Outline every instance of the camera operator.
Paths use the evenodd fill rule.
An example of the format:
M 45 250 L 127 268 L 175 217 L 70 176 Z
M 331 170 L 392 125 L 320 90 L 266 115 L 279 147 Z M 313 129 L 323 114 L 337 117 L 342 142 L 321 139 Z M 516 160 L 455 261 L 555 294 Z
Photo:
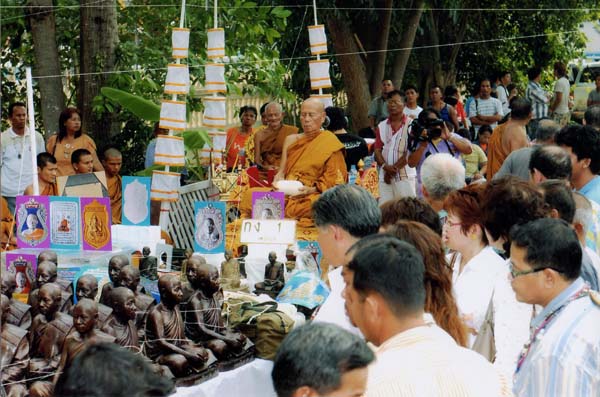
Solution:
M 460 160 L 460 154 L 469 154 L 473 151 L 469 140 L 462 138 L 458 134 L 450 132 L 437 111 L 431 107 L 422 111 L 417 119 L 413 123 L 410 128 L 409 145 L 408 165 L 411 167 L 416 167 L 417 175 L 417 195 L 422 198 L 421 185 L 421 177 L 420 172 L 422 164 L 428 156 L 439 153 L 447 153 Z
M 389 117 L 378 124 L 374 149 L 375 159 L 380 166 L 379 171 L 379 181 L 380 203 L 396 198 L 408 196 L 415 197 L 415 183 L 416 171 L 407 167 L 407 162 L 410 118 L 404 114 L 404 93 L 395 90 L 388 93 L 387 105 Z

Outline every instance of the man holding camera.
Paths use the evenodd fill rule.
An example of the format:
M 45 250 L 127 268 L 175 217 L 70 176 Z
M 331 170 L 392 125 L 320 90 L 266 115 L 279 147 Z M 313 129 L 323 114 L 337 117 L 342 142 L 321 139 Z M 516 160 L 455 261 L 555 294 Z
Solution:
M 411 126 L 410 134 L 409 153 L 407 162 L 409 167 L 416 167 L 417 179 L 417 195 L 422 198 L 421 185 L 421 177 L 420 173 L 421 167 L 426 158 L 433 154 L 442 153 L 447 153 L 458 159 L 460 158 L 460 154 L 469 154 L 473 151 L 469 140 L 463 138 L 455 133 L 451 133 L 437 111 L 431 107 L 422 111 L 417 119 Z
M 408 142 L 408 132 L 411 119 L 404 114 L 404 94 L 397 90 L 389 91 L 387 100 L 388 118 L 379 123 L 376 130 L 376 139 L 374 147 L 375 159 L 380 166 L 379 171 L 379 182 L 380 204 L 392 199 L 407 196 L 415 197 L 415 183 L 416 171 L 407 166 Z

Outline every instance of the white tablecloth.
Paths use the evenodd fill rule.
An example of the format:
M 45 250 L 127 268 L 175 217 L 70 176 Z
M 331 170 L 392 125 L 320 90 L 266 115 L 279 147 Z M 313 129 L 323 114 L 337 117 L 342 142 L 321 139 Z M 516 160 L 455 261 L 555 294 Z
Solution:
M 178 388 L 174 396 L 179 397 L 235 397 L 239 396 L 250 397 L 277 397 L 272 385 L 271 376 L 271 372 L 273 365 L 271 361 L 260 359 L 256 359 L 245 365 L 230 371 L 218 373 L 218 376 L 201 384 L 189 387 L 182 387 Z

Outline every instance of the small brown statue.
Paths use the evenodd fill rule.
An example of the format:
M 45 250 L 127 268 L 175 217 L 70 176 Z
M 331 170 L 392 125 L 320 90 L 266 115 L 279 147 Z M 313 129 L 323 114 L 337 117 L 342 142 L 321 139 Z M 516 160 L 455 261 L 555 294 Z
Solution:
M 78 303 L 82 299 L 86 298 L 94 301 L 98 293 L 98 283 L 96 277 L 90 274 L 84 274 L 77 280 L 76 287 L 76 295 Z M 113 310 L 110 307 L 100 303 L 97 306 L 98 316 L 97 325 L 101 330 L 101 328 L 107 320 Z M 69 314 L 73 315 L 73 308 Z
M 111 292 L 109 296 L 110 305 L 112 308 L 112 313 L 104 325 L 102 330 L 116 338 L 115 342 L 124 347 L 135 352 L 139 352 L 139 340 L 137 328 L 135 324 L 137 308 L 135 304 L 135 295 L 130 289 L 123 287 L 116 287 Z
M 150 256 L 150 248 L 146 246 L 142 249 L 143 258 L 141 259 L 139 268 L 141 276 L 145 277 L 151 280 L 158 280 L 157 265 L 157 258 L 154 256 Z
M 54 385 L 66 366 L 71 364 L 75 357 L 86 348 L 94 344 L 105 342 L 109 343 L 113 343 L 115 338 L 96 329 L 98 316 L 97 303 L 94 301 L 83 297 L 73 308 L 73 329 L 65 338 L 58 367 L 54 378 L 54 382 L 46 381 L 35 381 L 30 388 L 30 397 L 51 397 L 53 394 Z
M 186 258 L 182 261 L 181 270 L 181 281 L 186 283 L 187 279 L 187 264 L 188 260 L 192 257 L 193 253 L 193 249 L 187 248 L 184 253 L 185 257 Z
M 241 277 L 240 266 L 237 260 L 233 256 L 233 252 L 229 249 L 225 251 L 225 260 L 221 264 L 221 287 L 225 290 L 233 291 L 248 290 L 247 285 L 240 287 L 241 283 Z
M 7 322 L 7 318 L 10 312 L 10 301 L 8 297 L 4 295 L 0 295 L 0 306 L 2 315 L 1 319 L 0 338 L 0 372 L 1 376 L 0 395 L 4 395 L 2 392 L 11 397 L 21 397 L 27 395 L 27 390 L 24 379 L 26 374 L 29 363 L 29 343 L 27 339 L 27 331 Z
M 182 306 L 185 312 L 186 335 L 195 342 L 200 342 L 213 351 L 219 360 L 230 362 L 223 364 L 230 368 L 246 362 L 253 358 L 254 350 L 253 345 L 244 335 L 229 328 L 224 325 L 221 316 L 221 309 L 223 302 L 223 295 L 219 282 L 219 274 L 215 267 L 193 256 L 188 262 L 188 270 L 187 274 L 189 282 L 194 292 Z
M 72 328 L 73 321 L 71 316 L 59 311 L 62 298 L 61 287 L 54 283 L 45 283 L 39 290 L 39 306 L 40 314 L 34 317 L 30 332 L 30 351 L 29 378 L 37 378 L 50 381 L 57 370 L 65 338 Z
M 140 339 L 142 339 L 148 313 L 156 304 L 155 299 L 148 295 L 139 291 L 138 287 L 140 282 L 140 271 L 129 264 L 121 269 L 119 276 L 119 283 L 120 285 L 129 289 L 134 292 L 135 298 L 135 303 L 137 308 L 136 319 L 136 326 L 137 326 Z
M 56 252 L 51 250 L 45 250 L 43 251 L 42 251 L 38 254 L 37 263 L 40 263 L 44 261 L 48 261 L 52 262 L 56 265 L 58 266 L 58 257 Z
M 175 275 L 167 274 L 159 279 L 158 285 L 161 298 L 161 302 L 149 311 L 144 348 L 147 356 L 159 364 L 167 366 L 176 377 L 180 378 L 196 373 L 201 373 L 208 370 L 214 372 L 214 367 L 210 367 L 216 360 L 210 351 L 200 346 L 195 345 L 192 341 L 186 338 L 184 332 L 184 326 L 179 306 L 183 295 L 179 278 Z
M 284 274 L 284 265 L 280 262 L 276 262 L 277 256 L 275 252 L 270 252 L 268 257 L 270 262 L 265 267 L 265 272 L 264 281 L 255 284 L 255 293 L 258 294 L 264 293 L 274 298 L 276 297 L 283 287 L 285 283 Z
M 48 283 L 53 283 L 61 288 L 62 301 L 59 309 L 61 312 L 68 313 L 72 305 L 73 291 L 71 284 L 68 280 L 59 279 L 57 275 L 57 268 L 55 263 L 48 261 L 44 261 L 38 264 L 36 277 L 37 281 L 37 289 L 30 292 L 27 303 L 31 306 L 32 314 L 34 317 L 40 312 L 38 309 L 38 299 L 39 289 L 44 285 Z
M 32 320 L 31 310 L 31 306 L 13 298 L 13 295 L 17 285 L 15 275 L 7 271 L 3 271 L 1 274 L 1 283 L 0 281 L 1 294 L 5 296 L 9 299 L 9 309 L 6 314 L 6 322 L 27 330 L 30 328 Z
M 246 258 L 248 254 L 248 246 L 246 245 L 240 245 L 238 248 L 238 257 L 237 259 L 240 266 L 240 271 L 242 278 L 247 278 L 246 267 L 245 269 Z
M 99 302 L 106 305 L 108 304 L 108 297 L 112 289 L 120 286 L 119 281 L 119 276 L 121 269 L 125 266 L 129 265 L 129 259 L 124 255 L 120 254 L 114 256 L 109 260 L 108 267 L 108 272 L 110 281 L 103 286 Z

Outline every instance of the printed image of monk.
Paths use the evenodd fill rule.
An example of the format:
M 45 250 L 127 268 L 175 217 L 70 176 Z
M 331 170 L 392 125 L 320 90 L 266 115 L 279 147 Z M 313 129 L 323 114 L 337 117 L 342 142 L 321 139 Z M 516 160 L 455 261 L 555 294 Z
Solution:
M 34 213 L 29 213 L 26 218 L 26 220 L 22 227 L 21 231 L 21 235 L 24 240 L 37 241 L 43 238 L 44 234 L 44 230 L 42 227 L 37 215 Z

